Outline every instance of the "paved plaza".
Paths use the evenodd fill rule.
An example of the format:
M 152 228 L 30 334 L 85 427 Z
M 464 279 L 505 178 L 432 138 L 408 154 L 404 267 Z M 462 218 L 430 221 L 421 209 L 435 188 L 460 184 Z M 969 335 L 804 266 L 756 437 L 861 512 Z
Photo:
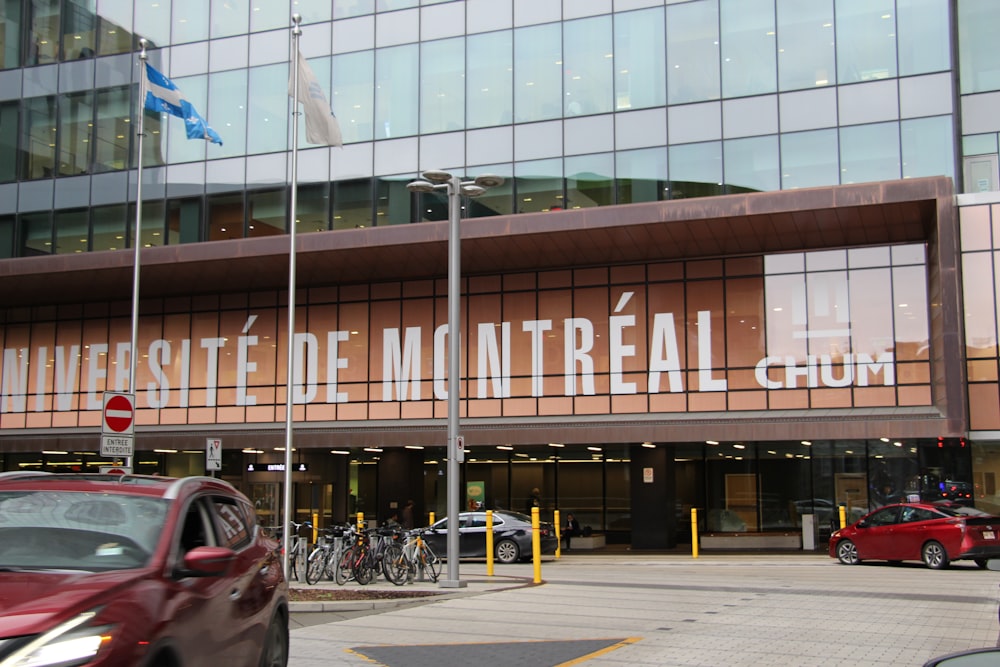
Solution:
M 458 575 L 465 586 L 457 589 L 426 583 L 407 585 L 402 590 L 429 590 L 443 594 L 429 603 L 404 601 L 297 603 L 293 612 L 290 667 L 352 666 L 419 667 L 462 664 L 529 667 L 584 664 L 588 667 L 661 666 L 919 666 L 936 655 L 997 644 L 1000 633 L 997 614 L 1000 574 L 960 562 L 943 571 L 931 571 L 918 564 L 844 566 L 822 554 L 702 555 L 694 560 L 690 554 L 646 555 L 639 553 L 574 553 L 542 562 L 541 584 L 535 585 L 532 564 L 496 565 L 494 577 L 487 577 L 485 562 L 462 562 Z M 381 580 L 376 588 L 395 588 Z

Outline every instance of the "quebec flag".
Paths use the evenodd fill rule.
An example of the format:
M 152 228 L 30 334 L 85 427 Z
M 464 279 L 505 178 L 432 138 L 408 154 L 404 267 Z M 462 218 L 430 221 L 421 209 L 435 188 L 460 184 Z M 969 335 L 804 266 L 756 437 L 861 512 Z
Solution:
M 183 94 L 172 81 L 154 68 L 149 63 L 145 63 L 145 87 L 146 93 L 144 107 L 149 110 L 167 113 L 184 119 L 188 139 L 201 139 L 222 145 L 222 140 L 218 133 L 209 126 L 190 102 L 183 98 Z

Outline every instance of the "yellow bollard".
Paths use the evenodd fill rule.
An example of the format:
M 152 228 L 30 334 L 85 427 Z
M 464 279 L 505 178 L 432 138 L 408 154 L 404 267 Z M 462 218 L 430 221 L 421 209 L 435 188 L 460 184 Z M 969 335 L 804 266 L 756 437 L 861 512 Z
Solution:
M 698 544 L 699 540 L 698 529 L 697 512 L 697 508 L 691 508 L 691 524 L 692 546 L 692 558 L 698 558 L 699 552 Z
M 845 528 L 847 524 L 846 521 L 846 508 L 844 504 L 839 504 L 839 520 L 841 529 Z
M 364 530 L 364 512 L 358 512 L 356 518 L 358 533 Z
M 539 507 L 532 507 L 531 519 L 532 531 L 532 556 L 534 568 L 534 575 L 533 582 L 537 584 L 541 582 L 541 555 L 539 517 Z
M 494 545 L 493 522 L 493 514 L 492 510 L 486 510 L 486 547 L 487 569 L 487 576 L 494 576 Z
M 316 544 L 318 540 L 318 526 L 319 514 L 314 512 L 312 516 L 313 534 L 312 544 Z
M 428 525 L 435 523 L 435 513 L 436 512 L 433 511 L 429 512 L 429 520 Z
M 561 531 L 560 512 L 558 509 L 554 511 L 554 520 L 555 532 L 557 540 L 557 545 L 555 555 L 556 559 L 559 559 L 561 556 Z

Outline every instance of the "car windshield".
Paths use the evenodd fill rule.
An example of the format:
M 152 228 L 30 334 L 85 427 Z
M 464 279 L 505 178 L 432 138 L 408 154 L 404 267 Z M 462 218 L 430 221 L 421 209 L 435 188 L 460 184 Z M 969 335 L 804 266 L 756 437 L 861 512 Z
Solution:
M 67 569 L 102 571 L 141 567 L 148 561 L 163 530 L 168 502 L 162 499 L 128 495 L 44 490 L 38 491 L 0 492 L 0 569 Z

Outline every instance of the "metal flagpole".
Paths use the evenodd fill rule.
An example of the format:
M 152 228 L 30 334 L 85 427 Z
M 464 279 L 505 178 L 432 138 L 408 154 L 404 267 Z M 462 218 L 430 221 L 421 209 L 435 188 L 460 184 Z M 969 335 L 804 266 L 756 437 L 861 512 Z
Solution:
M 134 253 L 131 319 L 131 329 L 129 354 L 130 360 L 128 391 L 134 396 L 137 394 L 135 384 L 137 361 L 140 264 L 142 208 L 142 186 L 144 127 L 144 115 L 146 88 L 146 65 L 147 55 L 146 51 L 147 39 L 139 39 L 140 49 L 139 59 L 140 63 L 138 118 L 137 188 L 136 197 L 136 208 L 134 236 L 132 240 Z M 125 457 L 125 467 L 129 469 L 132 465 L 132 457 Z
M 296 275 L 296 236 L 298 125 L 299 106 L 298 97 L 299 75 L 299 39 L 302 32 L 300 26 L 301 16 L 293 13 L 292 44 L 292 124 L 292 147 L 289 234 L 289 266 L 286 397 L 286 417 L 284 471 L 283 566 L 286 579 L 289 575 L 290 550 L 291 546 L 292 461 L 293 437 L 293 383 Z

